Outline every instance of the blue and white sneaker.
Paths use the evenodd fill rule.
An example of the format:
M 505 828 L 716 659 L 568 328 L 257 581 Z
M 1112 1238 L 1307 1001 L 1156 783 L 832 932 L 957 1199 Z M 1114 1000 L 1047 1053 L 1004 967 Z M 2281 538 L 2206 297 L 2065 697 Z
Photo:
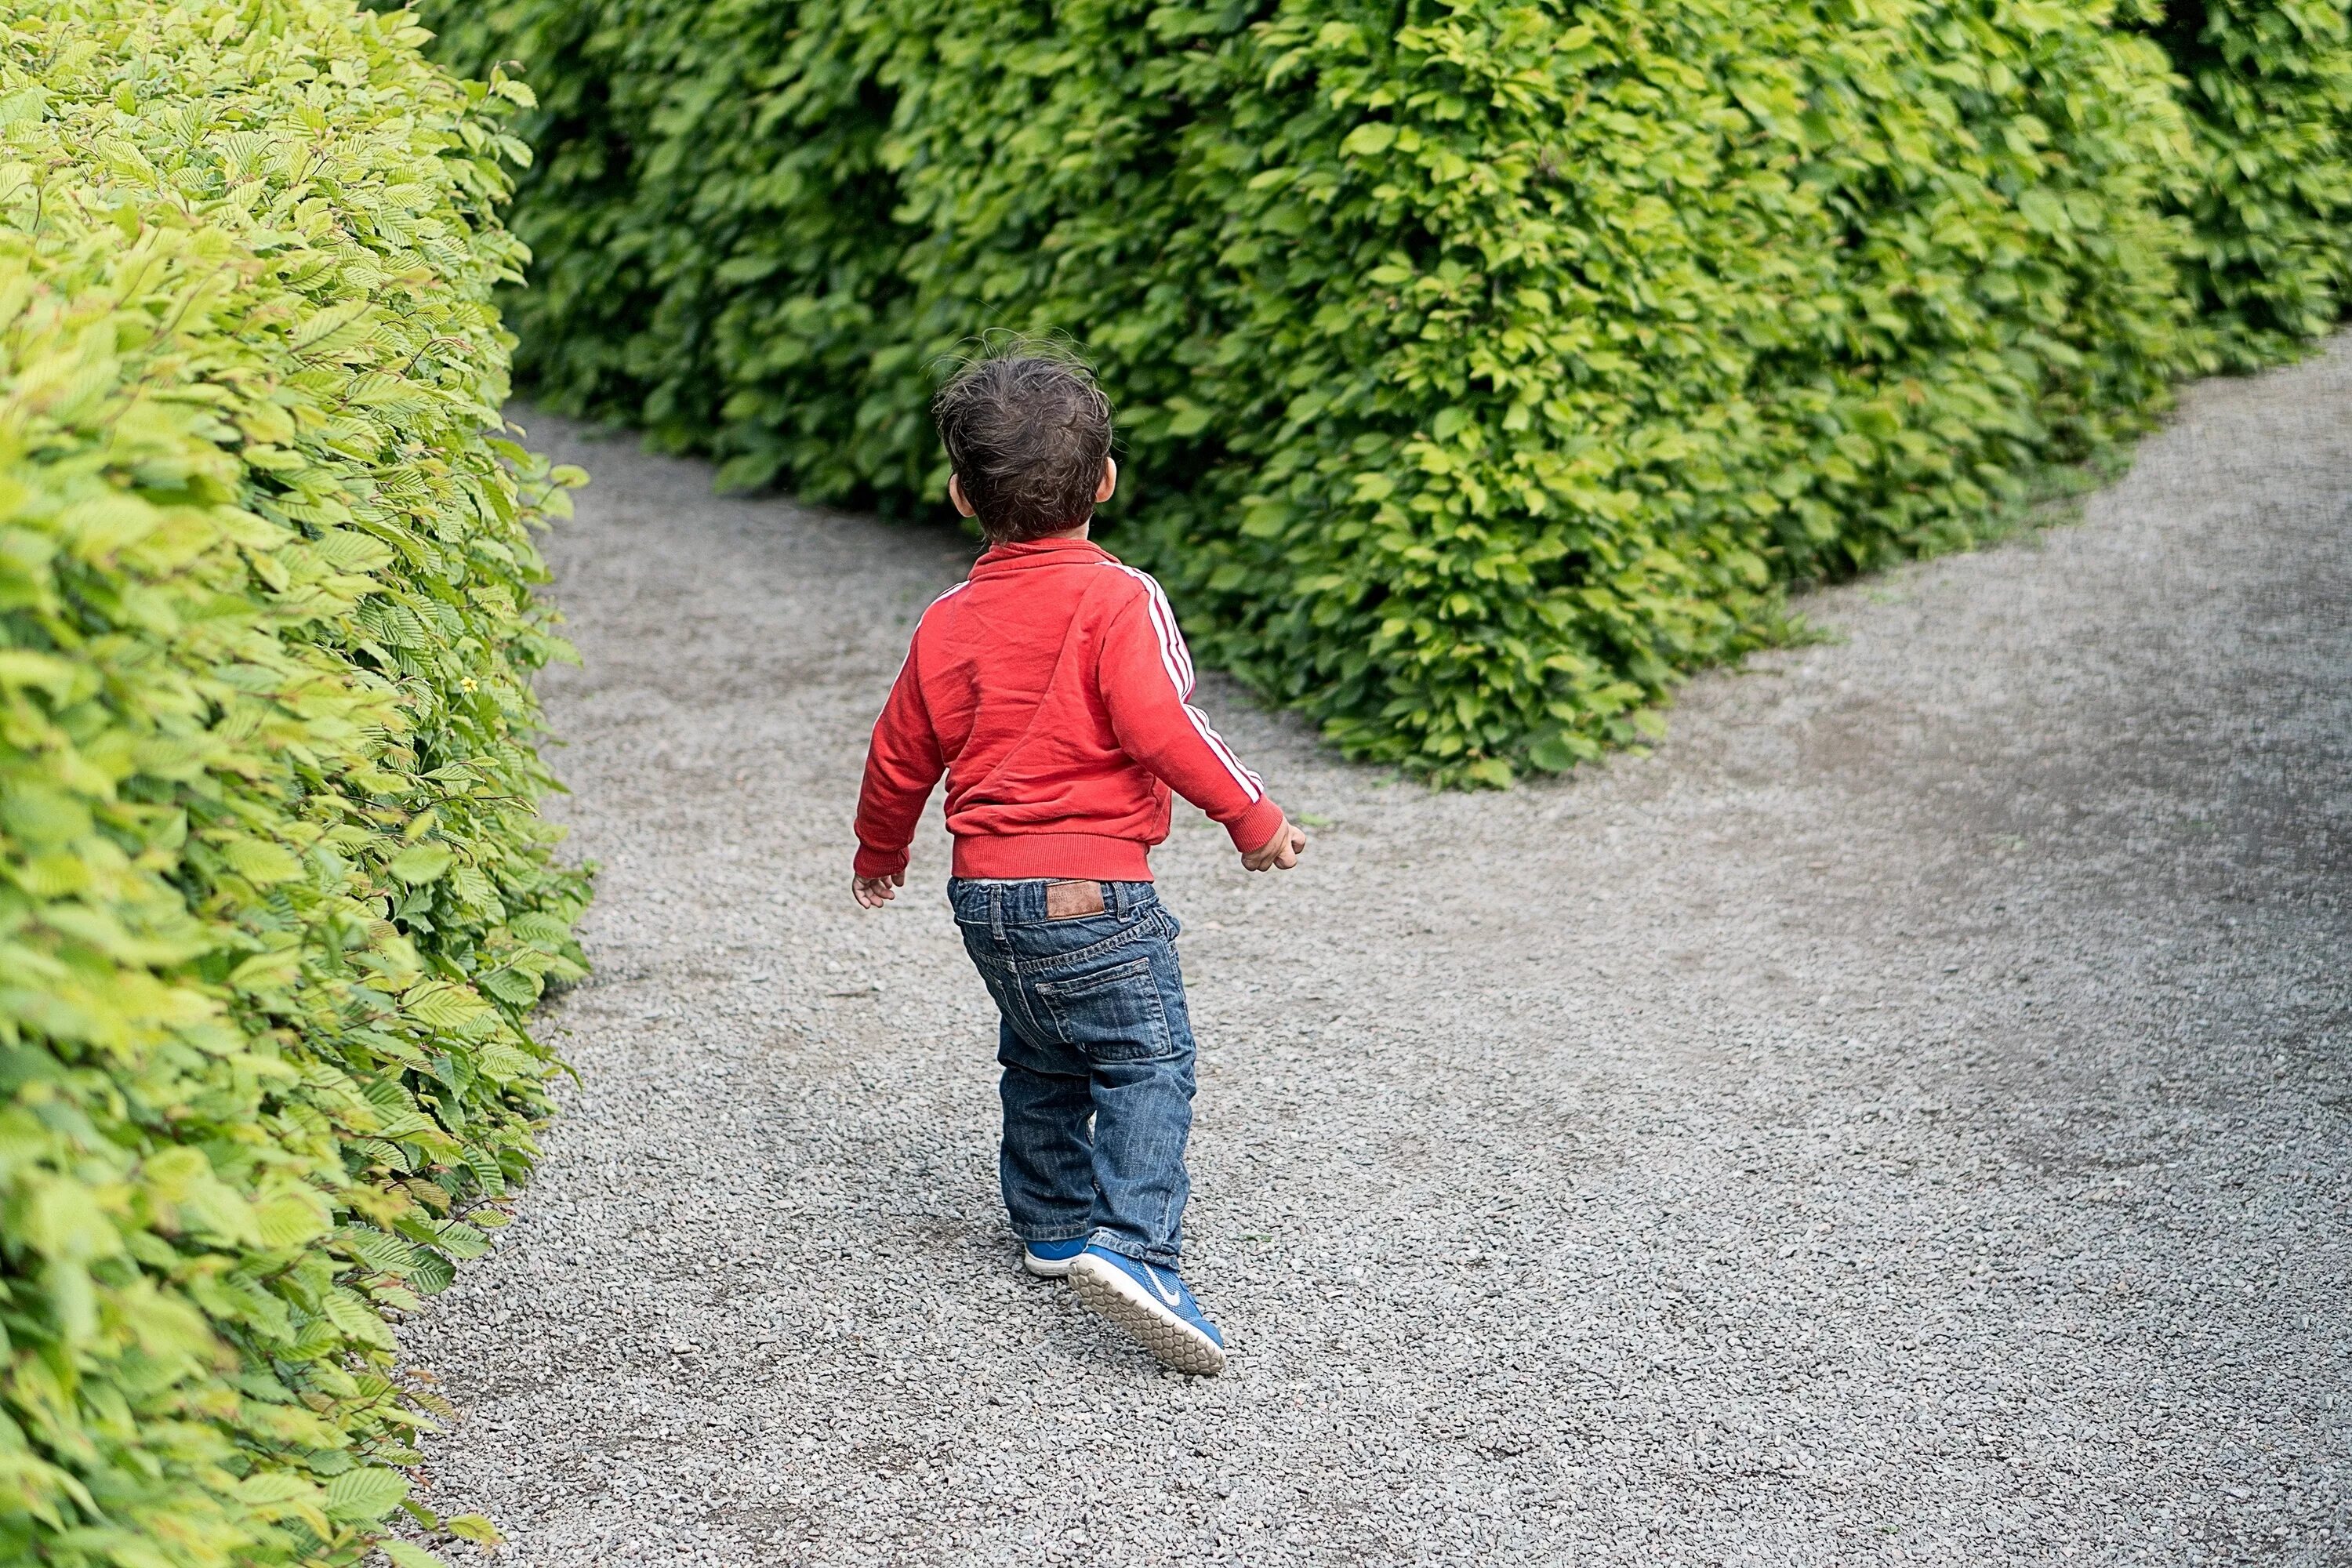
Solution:
M 1174 1271 L 1087 1245 L 1068 1266 L 1068 1279 L 1082 1305 L 1133 1335 L 1161 1364 L 1195 1375 L 1216 1375 L 1226 1367 L 1223 1339 Z
M 1063 1279 L 1070 1274 L 1073 1260 L 1083 1251 L 1087 1244 L 1086 1237 L 1078 1237 L 1057 1241 L 1028 1243 L 1024 1246 L 1023 1267 L 1033 1276 L 1045 1279 Z

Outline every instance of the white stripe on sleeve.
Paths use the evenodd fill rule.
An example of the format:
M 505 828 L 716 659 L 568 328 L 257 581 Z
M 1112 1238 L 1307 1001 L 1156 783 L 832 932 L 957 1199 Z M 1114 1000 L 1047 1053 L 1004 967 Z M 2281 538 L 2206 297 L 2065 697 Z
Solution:
M 1142 584 L 1147 591 L 1147 606 L 1158 641 L 1162 666 L 1173 686 L 1181 707 L 1202 739 L 1253 804 L 1264 797 L 1263 784 L 1259 776 L 1241 763 L 1236 755 L 1189 699 L 1197 684 L 1193 668 L 1170 605 L 1159 584 L 1149 574 L 1122 563 L 1117 567 Z

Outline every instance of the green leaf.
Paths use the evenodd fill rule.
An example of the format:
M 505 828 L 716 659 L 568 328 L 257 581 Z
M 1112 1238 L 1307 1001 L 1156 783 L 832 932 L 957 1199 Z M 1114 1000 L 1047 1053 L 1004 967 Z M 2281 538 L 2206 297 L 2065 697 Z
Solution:
M 488 972 L 476 978 L 478 988 L 518 1006 L 529 1006 L 538 1000 L 541 985 L 536 977 L 512 969 Z
M 16 689 L 32 688 L 43 690 L 55 700 L 63 700 L 79 682 L 79 672 L 76 666 L 67 660 L 44 653 L 23 649 L 0 649 L 0 689 Z
M 259 887 L 292 879 L 301 874 L 300 863 L 294 854 L 278 844 L 240 837 L 222 845 L 223 857 L 232 869 Z
M 12 1234 L 46 1258 L 79 1262 L 115 1255 L 122 1250 L 121 1234 L 89 1188 L 71 1178 L 33 1173 L 21 1179 L 26 1194 L 16 1212 Z
M 1543 771 L 1557 773 L 1569 771 L 1579 759 L 1570 746 L 1565 736 L 1556 732 L 1536 742 L 1528 750 L 1528 760 L 1533 766 Z
M 325 1292 L 322 1303 L 327 1320 L 344 1333 L 361 1343 L 388 1350 L 395 1346 L 389 1329 L 375 1308 L 354 1292 L 335 1287 Z
M 420 1022 L 435 1029 L 453 1030 L 462 1028 L 488 1011 L 487 1005 L 472 993 L 436 981 L 413 989 L 402 999 L 404 1011 Z
M 400 1503 L 409 1492 L 408 1479 L 395 1470 L 363 1466 L 331 1478 L 325 1489 L 327 1510 L 331 1518 L 346 1522 L 366 1522 L 379 1520 Z
M 254 1223 L 263 1246 L 276 1249 L 297 1246 L 326 1235 L 331 1223 L 323 1203 L 312 1197 L 289 1194 L 253 1205 Z
M 387 863 L 386 868 L 395 879 L 411 885 L 423 885 L 435 881 L 448 871 L 454 860 L 454 853 L 446 844 L 436 842 L 422 842 L 404 848 Z
M 454 1535 L 487 1547 L 493 1547 L 503 1543 L 504 1538 L 488 1519 L 478 1512 L 449 1517 L 444 1522 L 444 1527 Z
M 237 1482 L 236 1490 L 241 1500 L 257 1505 L 283 1503 L 301 1500 L 316 1500 L 323 1506 L 325 1498 L 320 1489 L 298 1476 L 280 1471 L 263 1471 L 247 1477 Z
M 439 1239 L 444 1249 L 459 1261 L 467 1261 L 484 1255 L 490 1249 L 490 1239 L 481 1231 L 463 1222 L 452 1222 L 440 1228 Z
M 446 1289 L 455 1279 L 455 1271 L 449 1258 L 437 1252 L 421 1248 L 408 1282 L 418 1291 L 428 1296 Z

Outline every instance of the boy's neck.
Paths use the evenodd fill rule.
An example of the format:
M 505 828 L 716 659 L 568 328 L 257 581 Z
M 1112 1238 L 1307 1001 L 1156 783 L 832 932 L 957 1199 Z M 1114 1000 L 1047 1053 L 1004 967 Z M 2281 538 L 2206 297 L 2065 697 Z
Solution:
M 1057 531 L 1027 535 L 1018 540 L 1003 542 L 1007 543 L 1043 543 L 1089 541 L 1092 517 L 1090 513 L 1088 518 L 1071 527 Z

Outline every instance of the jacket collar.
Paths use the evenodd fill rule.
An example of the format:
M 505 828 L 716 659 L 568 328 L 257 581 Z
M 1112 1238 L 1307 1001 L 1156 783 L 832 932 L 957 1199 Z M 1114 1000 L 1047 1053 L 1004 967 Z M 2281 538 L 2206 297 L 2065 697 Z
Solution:
M 1116 564 L 1118 558 L 1089 539 L 1047 539 L 992 545 L 975 563 L 969 575 L 975 579 L 1036 567 L 1084 563 L 1091 561 Z

